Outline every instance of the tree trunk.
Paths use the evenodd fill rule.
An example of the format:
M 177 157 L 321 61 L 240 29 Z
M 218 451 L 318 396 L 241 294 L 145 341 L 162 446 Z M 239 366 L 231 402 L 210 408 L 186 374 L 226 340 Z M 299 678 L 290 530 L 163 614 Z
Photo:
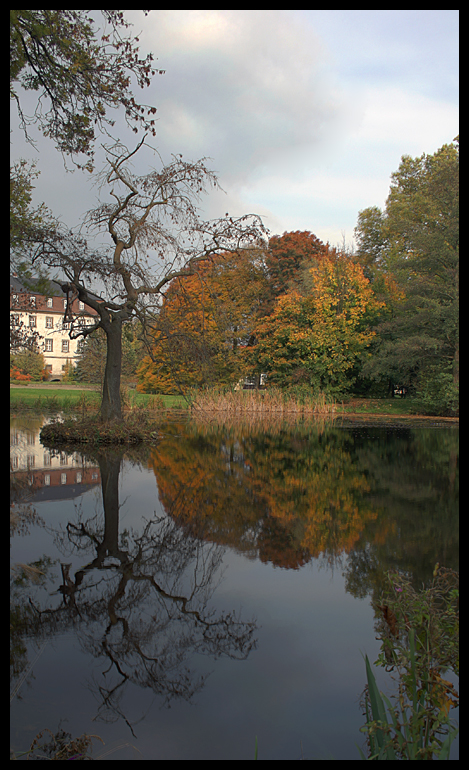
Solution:
M 118 483 L 122 460 L 122 453 L 112 452 L 108 451 L 98 454 L 98 461 L 100 469 L 104 514 L 104 535 L 101 543 L 98 549 L 98 554 L 103 559 L 107 556 L 117 557 L 124 562 L 123 555 L 119 550 L 119 487 Z
M 111 322 L 107 322 L 103 327 L 106 334 L 107 344 L 106 366 L 105 368 L 103 388 L 101 408 L 101 418 L 106 422 L 110 422 L 116 420 L 121 421 L 123 418 L 122 411 L 120 387 L 122 364 L 122 320 L 114 318 Z

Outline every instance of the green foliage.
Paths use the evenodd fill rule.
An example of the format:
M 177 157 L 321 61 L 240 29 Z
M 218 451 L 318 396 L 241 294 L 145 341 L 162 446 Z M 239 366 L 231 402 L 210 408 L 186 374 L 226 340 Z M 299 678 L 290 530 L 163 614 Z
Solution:
M 13 248 L 23 241 L 28 231 L 33 227 L 37 227 L 49 220 L 51 216 L 44 204 L 36 208 L 32 208 L 32 192 L 35 178 L 39 175 L 34 162 L 28 162 L 23 159 L 10 166 L 10 247 Z
M 63 371 L 62 382 L 68 383 L 77 381 L 77 373 L 75 365 L 72 362 L 68 361 Z
M 437 563 L 431 583 L 417 592 L 405 576 L 390 573 L 385 591 L 376 609 L 381 615 L 377 626 L 382 648 L 376 664 L 397 675 L 397 692 L 389 698 L 379 692 L 369 660 L 365 658 L 368 684 L 365 694 L 366 723 L 363 732 L 367 735 L 369 760 L 416 760 L 449 759 L 450 746 L 459 730 L 450 718 L 450 711 L 459 705 L 459 696 L 454 685 L 442 676 L 450 670 L 459 676 L 459 576 L 454 571 L 442 568 Z
M 109 109 L 124 107 L 126 119 L 136 132 L 139 125 L 155 136 L 155 108 L 137 104 L 131 92 L 131 75 L 141 88 L 148 87 L 155 72 L 152 53 L 143 59 L 139 57 L 138 38 L 126 37 L 123 32 L 131 25 L 125 20 L 122 10 L 102 10 L 107 34 L 98 28 L 87 10 L 10 10 L 10 98 L 16 102 L 21 126 L 28 140 L 28 128 L 31 123 L 37 124 L 44 134 L 51 137 L 60 151 L 72 157 L 82 153 L 89 158 L 84 168 L 92 170 L 96 126 L 103 130 L 115 124 L 107 115 Z M 35 91 L 38 95 L 37 107 L 32 118 L 22 112 L 19 87 L 27 91 Z M 47 106 L 44 110 L 43 99 Z
M 416 389 L 416 393 L 413 400 L 414 410 L 421 414 L 454 416 L 459 414 L 459 382 L 454 382 L 454 377 L 452 371 L 437 370 L 435 371 L 430 370 L 421 377 Z
M 415 158 L 403 156 L 399 169 L 392 176 L 392 182 L 384 213 L 375 207 L 360 212 L 356 232 L 358 249 L 356 257 L 372 280 L 375 293 L 386 302 L 386 308 L 376 328 L 377 336 L 372 348 L 372 355 L 363 363 L 362 376 L 380 380 L 389 380 L 418 391 L 421 407 L 437 414 L 454 414 L 457 409 L 457 396 L 459 376 L 459 159 L 458 140 L 444 146 L 435 153 Z M 446 373 L 451 373 L 453 386 L 448 386 Z

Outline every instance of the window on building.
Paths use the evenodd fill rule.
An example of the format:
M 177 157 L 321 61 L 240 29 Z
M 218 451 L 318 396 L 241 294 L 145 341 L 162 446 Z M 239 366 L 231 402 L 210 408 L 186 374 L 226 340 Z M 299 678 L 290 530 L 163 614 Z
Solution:
M 53 328 L 53 321 L 54 321 L 53 317 L 47 317 L 46 315 L 45 322 L 45 327 L 48 328 Z
M 53 340 L 51 339 L 46 339 L 45 342 L 45 352 L 53 352 Z
M 37 324 L 37 317 L 35 316 L 29 316 L 29 327 L 32 328 L 36 328 Z
M 53 306 L 53 299 L 51 298 L 47 298 L 47 307 L 52 308 Z
M 80 310 L 84 310 L 84 302 L 80 301 L 79 302 L 79 308 Z
M 20 316 L 17 314 L 13 314 L 11 317 L 12 321 L 11 322 L 13 326 L 19 326 L 20 324 Z
M 36 297 L 34 296 L 30 296 L 30 302 L 31 306 L 35 307 L 36 305 Z
M 62 353 L 68 353 L 69 351 L 69 340 L 62 340 Z

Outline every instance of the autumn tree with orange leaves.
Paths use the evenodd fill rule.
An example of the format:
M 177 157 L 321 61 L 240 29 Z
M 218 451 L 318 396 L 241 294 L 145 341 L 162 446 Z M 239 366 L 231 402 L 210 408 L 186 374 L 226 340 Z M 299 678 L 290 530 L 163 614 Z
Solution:
M 268 382 L 282 387 L 302 384 L 337 396 L 348 390 L 352 382 L 352 372 L 358 360 L 365 352 L 375 334 L 371 327 L 381 306 L 375 297 L 368 279 L 364 276 L 362 268 L 344 255 L 325 257 L 308 270 L 308 291 L 302 294 L 297 290 L 292 290 L 279 297 L 274 312 L 260 322 L 256 329 L 257 345 L 247 352 L 247 356 L 257 371 L 268 372 Z
M 270 294 L 272 298 L 276 298 L 292 289 L 301 277 L 305 265 L 311 267 L 312 263 L 320 262 L 324 257 L 334 257 L 335 251 L 328 244 L 324 244 L 317 236 L 308 231 L 294 231 L 292 232 L 284 232 L 282 236 L 274 235 L 269 240 L 269 247 L 265 256 L 265 261 L 268 272 Z
M 164 302 L 153 329 L 153 339 L 149 353 L 143 359 L 137 371 L 139 380 L 138 391 L 169 394 L 183 392 L 189 388 L 213 384 L 234 384 L 245 375 L 245 360 L 239 354 L 250 338 L 267 290 L 264 266 L 256 250 L 241 250 L 236 253 L 221 255 L 199 266 L 196 274 L 174 278 L 166 292 Z

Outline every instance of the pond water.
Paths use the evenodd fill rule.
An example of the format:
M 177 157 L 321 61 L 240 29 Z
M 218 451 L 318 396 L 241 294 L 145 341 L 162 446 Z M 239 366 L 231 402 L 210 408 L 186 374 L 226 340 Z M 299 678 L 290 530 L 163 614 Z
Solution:
M 379 652 L 374 608 L 386 570 L 398 569 L 408 574 L 417 587 L 429 581 L 436 563 L 458 570 L 458 426 L 440 422 L 299 424 L 295 426 L 200 423 L 174 417 L 163 424 L 156 446 L 131 451 L 53 452 L 42 446 L 38 436 L 44 417 L 10 420 L 13 514 L 11 545 L 11 748 L 18 753 L 27 749 L 40 730 L 96 735 L 93 757 L 103 759 L 254 760 L 256 736 L 261 760 L 313 759 L 358 760 L 363 720 L 360 696 L 366 683 L 364 655 L 375 661 Z M 376 668 L 379 687 L 389 686 L 389 675 Z M 451 759 L 458 759 L 458 743 L 454 742 Z

